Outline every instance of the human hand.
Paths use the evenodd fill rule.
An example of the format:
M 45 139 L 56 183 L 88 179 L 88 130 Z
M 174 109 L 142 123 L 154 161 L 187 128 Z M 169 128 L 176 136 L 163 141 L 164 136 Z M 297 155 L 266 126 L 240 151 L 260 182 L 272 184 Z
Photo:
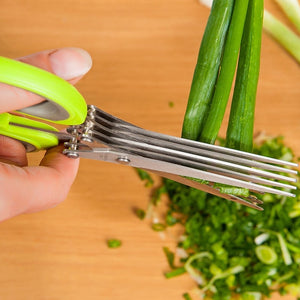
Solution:
M 21 143 L 13 139 L 0 135 L 0 221 L 10 218 L 19 214 L 35 212 L 52 207 L 56 205 L 65 199 L 74 180 L 78 169 L 79 160 L 71 159 L 62 154 L 62 146 L 57 146 L 47 151 L 39 166 L 28 166 L 25 148 Z M 49 71 L 66 80 L 73 84 L 79 80 L 90 70 L 92 63 L 91 58 L 87 52 L 81 49 L 75 48 L 64 48 L 55 50 L 48 50 L 17 59 L 18 60 Z M 36 104 L 44 100 L 39 96 L 21 89 L 0 83 L 0 113 L 12 111 Z

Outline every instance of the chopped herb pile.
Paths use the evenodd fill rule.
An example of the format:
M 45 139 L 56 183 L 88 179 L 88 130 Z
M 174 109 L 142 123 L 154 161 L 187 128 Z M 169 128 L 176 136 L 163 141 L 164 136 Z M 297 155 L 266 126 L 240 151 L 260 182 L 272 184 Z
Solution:
M 196 282 L 205 299 L 226 300 L 236 296 L 242 299 L 261 299 L 265 296 L 269 296 L 275 291 L 281 294 L 291 293 L 300 299 L 300 191 L 298 186 L 295 199 L 271 194 L 257 195 L 258 198 L 264 201 L 264 211 L 262 212 L 243 206 L 169 180 L 164 180 L 160 190 L 165 192 L 169 198 L 168 209 L 164 219 L 159 221 L 160 229 L 166 229 L 171 226 L 184 226 L 184 235 L 179 238 L 177 249 L 184 253 L 179 259 L 180 263 L 175 263 L 178 259 L 177 254 L 166 247 L 163 249 L 171 270 L 165 274 L 166 278 L 171 278 L 186 273 Z M 259 146 L 254 146 L 254 153 L 271 156 L 275 158 L 293 160 L 294 156 L 291 150 L 284 145 L 282 137 L 267 139 Z M 158 208 L 159 198 L 151 203 Z M 184 294 L 183 299 L 191 299 L 190 294 Z
M 152 230 L 165 231 L 172 226 L 184 226 L 184 235 L 178 238 L 176 253 L 165 247 L 163 250 L 167 258 L 170 269 L 164 276 L 169 279 L 187 272 L 196 283 L 203 299 L 225 300 L 229 299 L 258 300 L 270 296 L 274 292 L 278 292 L 282 295 L 288 293 L 300 298 L 300 199 L 299 182 L 295 199 L 271 194 L 255 195 L 264 202 L 264 211 L 260 212 L 245 206 L 217 197 L 164 178 L 162 186 L 152 193 L 151 203 L 145 215 L 149 216 L 158 203 L 164 193 L 169 197 L 168 210 L 163 221 L 153 217 Z M 258 146 L 253 145 L 253 131 L 256 94 L 259 75 L 261 40 L 264 14 L 264 27 L 298 59 L 299 53 L 299 38 L 273 19 L 271 15 L 264 11 L 264 0 L 214 0 L 202 40 L 192 82 L 182 129 L 183 138 L 214 144 L 219 131 L 233 86 L 234 88 L 226 137 L 223 146 L 284 160 L 294 160 L 292 150 L 285 146 L 281 137 L 266 140 Z M 289 17 L 294 21 L 299 16 L 299 5 L 297 1 L 277 1 L 285 10 L 296 11 Z M 243 189 L 236 189 L 222 185 L 218 185 L 223 193 L 235 193 L 247 196 L 250 191 Z M 139 170 L 139 177 L 146 181 L 146 186 L 153 186 L 153 181 L 150 175 Z M 183 299 L 192 299 L 191 293 L 183 293 Z

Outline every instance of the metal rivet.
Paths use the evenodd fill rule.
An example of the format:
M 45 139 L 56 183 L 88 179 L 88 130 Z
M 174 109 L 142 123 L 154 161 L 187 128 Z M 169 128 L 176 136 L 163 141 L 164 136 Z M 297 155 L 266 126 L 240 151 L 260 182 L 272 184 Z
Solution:
M 93 139 L 88 135 L 82 134 L 81 139 L 81 141 L 83 141 L 91 143 L 93 142 Z
M 127 157 L 119 157 L 115 160 L 119 163 L 122 164 L 126 164 L 130 163 L 130 159 Z
M 69 158 L 75 159 L 79 158 L 79 154 L 74 152 L 65 152 L 67 153 L 63 153 Z

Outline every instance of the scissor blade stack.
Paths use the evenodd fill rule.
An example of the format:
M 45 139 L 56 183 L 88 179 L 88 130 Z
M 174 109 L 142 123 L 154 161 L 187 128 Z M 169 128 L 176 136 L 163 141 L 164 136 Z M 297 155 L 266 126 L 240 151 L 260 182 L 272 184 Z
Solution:
M 92 137 L 101 143 L 118 150 L 148 158 L 191 169 L 191 177 L 218 183 L 245 188 L 255 192 L 263 193 L 267 192 L 287 196 L 294 196 L 290 191 L 297 188 L 289 183 L 297 180 L 292 176 L 298 172 L 290 168 L 298 166 L 297 164 L 222 147 L 193 141 L 149 131 L 142 129 L 106 113 L 92 106 L 92 116 L 91 120 L 93 125 L 89 132 Z M 202 171 L 194 174 L 193 170 Z M 168 170 L 171 173 L 175 170 Z

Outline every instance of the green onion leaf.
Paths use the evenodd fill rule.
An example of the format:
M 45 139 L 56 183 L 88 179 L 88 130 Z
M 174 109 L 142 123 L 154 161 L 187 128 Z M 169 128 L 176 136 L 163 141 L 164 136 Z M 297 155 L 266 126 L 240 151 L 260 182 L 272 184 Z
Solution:
M 221 126 L 231 89 L 236 67 L 245 22 L 249 0 L 244 0 L 242 1 L 235 1 L 229 28 L 226 38 L 219 74 L 216 83 L 214 92 L 202 131 L 201 131 L 199 140 L 207 143 L 214 144 Z
M 290 20 L 295 26 L 298 30 L 299 32 L 300 30 L 300 6 L 298 0 L 275 0 L 282 9 L 287 16 Z
M 264 29 L 276 40 L 300 63 L 300 38 L 285 25 L 266 10 L 265 9 L 264 16 Z
M 219 0 L 213 2 L 213 3 L 202 40 L 194 73 L 184 120 L 182 130 L 182 137 L 188 139 L 197 140 L 203 127 L 214 91 L 215 85 L 219 72 L 223 51 L 225 41 L 231 18 L 234 0 Z

